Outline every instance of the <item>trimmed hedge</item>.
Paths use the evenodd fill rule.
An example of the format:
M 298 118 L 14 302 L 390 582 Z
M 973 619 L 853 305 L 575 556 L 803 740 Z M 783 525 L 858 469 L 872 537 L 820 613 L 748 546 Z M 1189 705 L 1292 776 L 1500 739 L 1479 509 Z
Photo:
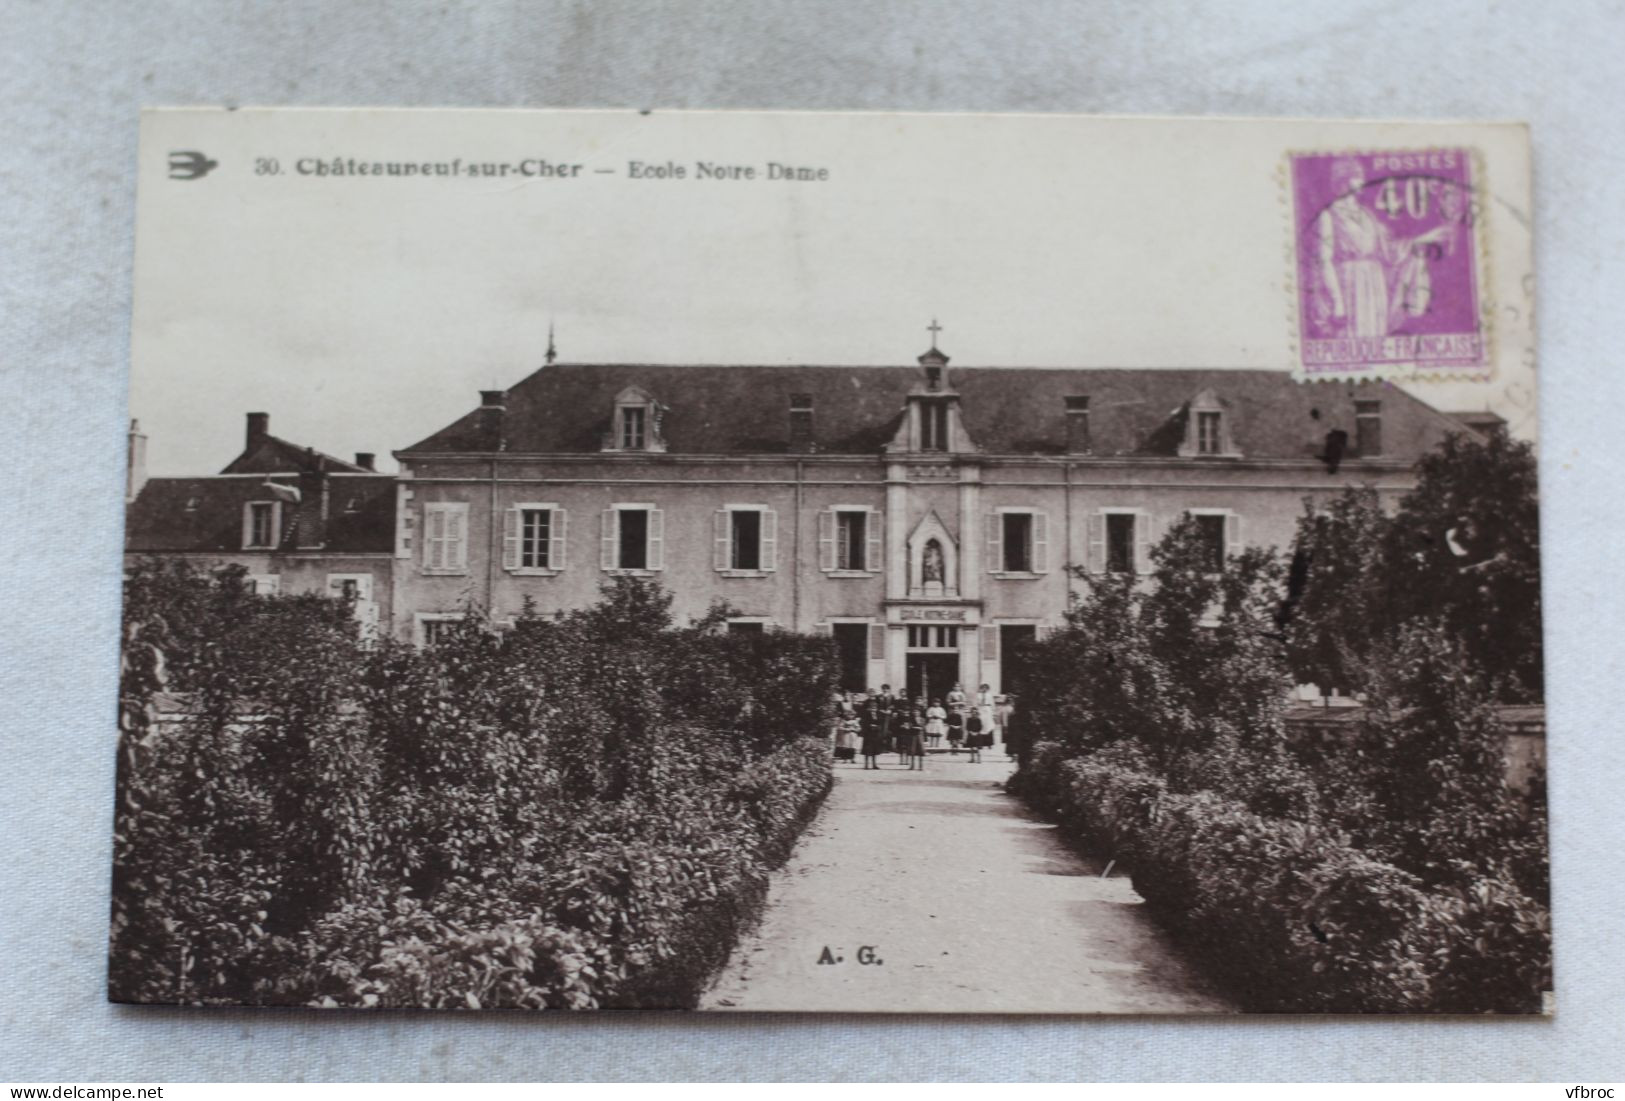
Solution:
M 472 613 L 432 649 L 359 641 L 346 607 L 317 597 L 253 597 L 237 569 L 207 574 L 157 560 L 132 569 L 127 591 L 109 986 L 114 1001 L 344 1006 L 567 1008 L 691 1006 L 761 907 L 769 871 L 783 861 L 833 783 L 821 720 L 837 671 L 831 642 L 782 632 L 742 636 L 718 633 L 724 609 L 684 629 L 671 625 L 670 597 L 653 584 L 618 578 L 595 608 L 546 619 L 528 609 L 510 633 L 493 633 Z
M 1012 786 L 1035 807 L 1057 818 L 1068 835 L 1128 864 L 1135 887 L 1156 917 L 1187 944 L 1250 1012 L 1538 1013 L 1539 991 L 1550 989 L 1548 911 L 1506 879 L 1482 878 L 1466 888 L 1426 888 L 1416 875 L 1369 857 L 1329 826 L 1258 815 L 1239 802 L 1208 792 L 1176 794 L 1159 778 L 1107 754 L 1071 760 L 1056 743 L 1039 743 Z

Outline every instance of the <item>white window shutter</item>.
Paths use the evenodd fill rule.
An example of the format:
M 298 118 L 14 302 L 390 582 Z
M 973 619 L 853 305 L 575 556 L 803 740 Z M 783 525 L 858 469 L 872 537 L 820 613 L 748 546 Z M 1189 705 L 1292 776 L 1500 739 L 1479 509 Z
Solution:
M 242 537 L 241 544 L 244 549 L 252 546 L 253 526 L 253 502 L 243 504 L 242 521 Z
M 886 625 L 875 623 L 870 625 L 869 636 L 868 656 L 869 660 L 882 660 L 885 655 Z
M 449 510 L 447 515 L 448 533 L 448 541 L 452 568 L 461 569 L 466 568 L 467 560 L 467 517 L 466 506 Z
M 1004 569 L 1002 553 L 1002 516 L 996 513 L 987 513 L 984 517 L 987 534 L 987 544 L 988 572 L 998 573 Z
M 731 515 L 727 509 L 717 509 L 714 515 L 714 568 L 718 571 L 728 570 L 731 565 Z
M 1138 512 L 1134 518 L 1135 542 L 1135 571 L 1140 574 L 1148 574 L 1152 572 L 1152 563 L 1150 553 L 1152 518 L 1147 512 Z
M 818 522 L 820 553 L 820 568 L 826 572 L 835 570 L 837 562 L 836 551 L 836 517 L 833 510 L 825 510 L 819 513 Z
M 426 506 L 423 513 L 424 525 L 424 566 L 428 569 L 443 569 L 445 513 L 441 510 Z
M 505 511 L 504 520 L 503 565 L 506 570 L 517 570 L 521 565 L 520 542 L 520 534 L 522 514 L 518 508 L 510 508 Z
M 664 532 L 663 509 L 650 509 L 648 517 L 648 568 L 652 570 L 664 570 Z
M 618 566 L 617 549 L 619 532 L 618 511 L 611 508 L 603 510 L 601 533 L 601 568 L 605 570 L 614 570 Z
M 1105 513 L 1098 511 L 1091 511 L 1087 516 L 1088 545 L 1087 550 L 1087 567 L 1089 574 L 1103 574 L 1107 566 L 1105 540 L 1107 522 Z
M 550 527 L 550 541 L 548 563 L 550 568 L 557 570 L 565 568 L 567 561 L 567 527 L 568 517 L 567 510 L 561 508 L 553 510 Z
M 1032 515 L 1032 543 L 1031 570 L 1036 573 L 1045 573 L 1049 571 L 1048 534 L 1048 520 L 1047 513 L 1035 511 Z
M 866 556 L 864 568 L 871 571 L 880 569 L 883 561 L 882 554 L 882 534 L 884 513 L 879 511 L 870 511 L 865 519 L 868 526 Z
M 768 571 L 776 570 L 777 520 L 776 511 L 769 509 L 761 513 L 761 538 L 759 563 L 761 569 Z
M 981 659 L 985 662 L 997 662 L 999 658 L 999 627 L 995 625 L 983 625 L 981 629 Z
M 1241 516 L 1234 512 L 1229 512 L 1225 518 L 1225 527 L 1227 547 L 1227 553 L 1229 557 L 1236 557 L 1240 555 L 1243 549 Z

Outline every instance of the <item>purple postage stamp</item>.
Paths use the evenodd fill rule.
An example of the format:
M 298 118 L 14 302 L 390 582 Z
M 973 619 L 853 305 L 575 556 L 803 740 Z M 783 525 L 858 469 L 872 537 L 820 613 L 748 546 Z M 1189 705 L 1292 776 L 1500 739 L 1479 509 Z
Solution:
M 1408 151 L 1304 153 L 1291 156 L 1301 368 L 1305 374 L 1384 375 L 1403 371 L 1481 373 L 1489 368 L 1478 298 L 1472 156 L 1465 148 Z

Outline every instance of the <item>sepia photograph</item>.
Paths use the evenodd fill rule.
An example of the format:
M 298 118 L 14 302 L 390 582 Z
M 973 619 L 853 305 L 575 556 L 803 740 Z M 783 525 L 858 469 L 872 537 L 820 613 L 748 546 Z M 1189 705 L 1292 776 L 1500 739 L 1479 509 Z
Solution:
M 830 113 L 182 108 L 144 112 L 139 160 L 108 997 L 121 1003 L 430 1010 L 683 1009 L 732 1013 L 1538 1015 L 1553 1013 L 1529 133 L 1519 124 Z

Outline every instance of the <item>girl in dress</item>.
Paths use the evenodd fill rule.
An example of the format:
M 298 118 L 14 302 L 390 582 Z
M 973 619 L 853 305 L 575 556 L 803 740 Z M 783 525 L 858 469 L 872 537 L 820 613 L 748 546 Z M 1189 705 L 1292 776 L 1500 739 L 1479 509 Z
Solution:
M 981 749 L 989 735 L 985 735 L 979 710 L 972 710 L 966 718 L 966 743 L 970 754 L 969 759 L 970 763 L 981 763 Z
M 836 743 L 835 756 L 836 761 L 854 762 L 860 722 L 849 706 L 843 712 Z
M 964 724 L 965 720 L 964 715 L 956 710 L 950 710 L 946 716 L 947 732 L 947 739 L 950 746 L 951 754 L 956 755 L 964 739 L 965 728 Z
M 928 745 L 935 746 L 939 744 L 940 740 L 947 730 L 946 722 L 947 712 L 938 700 L 933 700 L 926 712 L 926 727 L 925 732 Z

